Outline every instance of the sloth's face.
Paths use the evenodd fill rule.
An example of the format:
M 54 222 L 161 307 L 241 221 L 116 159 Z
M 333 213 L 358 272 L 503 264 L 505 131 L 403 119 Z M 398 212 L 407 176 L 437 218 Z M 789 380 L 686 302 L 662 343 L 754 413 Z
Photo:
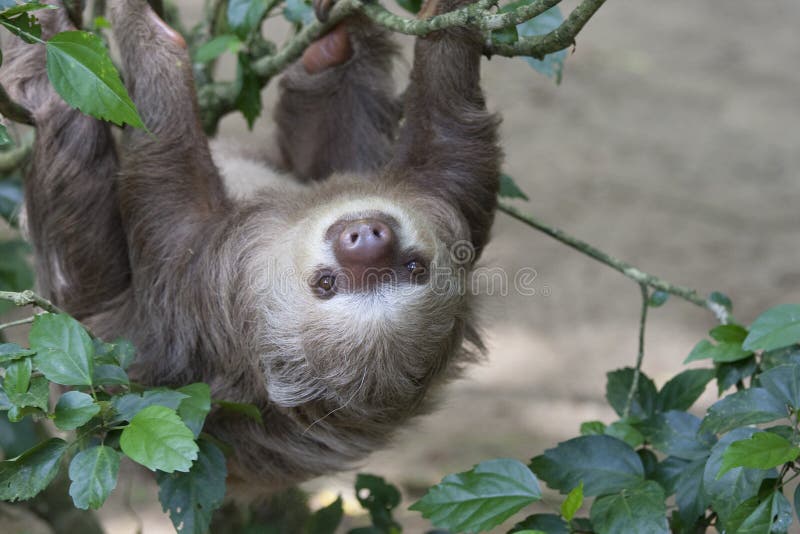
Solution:
M 437 221 L 413 210 L 418 206 L 375 196 L 335 202 L 317 208 L 314 214 L 303 220 L 284 241 L 301 245 L 289 251 L 294 290 L 272 299 L 267 336 L 274 351 L 266 358 L 267 387 L 272 401 L 288 406 L 302 404 L 313 399 L 337 403 L 361 399 L 374 407 L 384 406 L 388 410 L 403 404 L 405 409 L 418 402 L 430 382 L 436 378 L 460 346 L 468 313 L 464 284 L 469 266 L 454 261 Z

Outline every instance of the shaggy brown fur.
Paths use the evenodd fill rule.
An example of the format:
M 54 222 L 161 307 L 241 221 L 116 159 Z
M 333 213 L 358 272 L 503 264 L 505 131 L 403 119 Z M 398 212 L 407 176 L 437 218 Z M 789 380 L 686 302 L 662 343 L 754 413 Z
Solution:
M 26 205 L 40 291 L 106 338 L 128 337 L 139 351 L 131 374 L 146 384 L 176 386 L 203 380 L 211 385 L 213 397 L 256 404 L 263 414 L 264 425 L 223 412 L 211 412 L 206 430 L 233 446 L 230 473 L 253 489 L 273 490 L 322 473 L 343 469 L 388 441 L 394 429 L 429 406 L 433 388 L 455 375 L 481 345 L 473 327 L 465 278 L 487 240 L 495 209 L 500 153 L 496 143 L 497 119 L 486 111 L 479 83 L 480 34 L 464 29 L 444 30 L 417 41 L 411 84 L 405 95 L 405 121 L 397 133 L 400 111 L 390 76 L 395 48 L 386 33 L 357 20 L 349 21 L 353 58 L 314 75 L 295 65 L 283 78 L 276 116 L 282 167 L 304 184 L 275 181 L 247 200 L 228 194 L 200 126 L 190 61 L 181 41 L 165 30 L 143 0 L 115 0 L 112 12 L 128 88 L 151 133 L 125 128 L 118 158 L 107 126 L 68 108 L 46 83 L 42 47 L 16 45 L 8 49 L 0 78 L 15 98 L 34 111 L 38 128 L 33 167 L 26 181 Z M 328 234 L 344 222 L 372 217 L 393 227 L 398 265 L 389 269 L 390 281 L 321 299 L 311 286 L 323 270 L 340 271 Z M 61 10 L 42 13 L 46 36 L 72 26 Z M 426 265 L 425 278 L 411 279 L 404 266 Z M 463 243 L 471 243 L 477 253 L 459 256 Z M 460 1 L 443 1 L 437 12 L 454 8 Z

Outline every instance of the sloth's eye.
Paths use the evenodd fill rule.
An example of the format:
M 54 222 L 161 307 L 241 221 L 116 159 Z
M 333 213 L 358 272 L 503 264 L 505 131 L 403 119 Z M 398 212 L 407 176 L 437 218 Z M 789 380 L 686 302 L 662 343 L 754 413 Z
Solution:
M 334 277 L 330 275 L 326 275 L 321 277 L 317 284 L 318 287 L 326 291 L 330 291 L 333 287 L 334 281 Z
M 413 261 L 408 262 L 405 266 L 409 272 L 413 275 L 420 275 L 424 273 L 425 269 L 424 265 L 420 262 L 416 260 L 411 260 Z

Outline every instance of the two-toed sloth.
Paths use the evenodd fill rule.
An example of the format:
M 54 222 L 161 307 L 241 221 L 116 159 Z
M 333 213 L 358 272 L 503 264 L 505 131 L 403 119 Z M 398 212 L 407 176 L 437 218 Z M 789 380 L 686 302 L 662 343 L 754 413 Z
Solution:
M 390 70 L 396 50 L 387 33 L 355 17 L 317 44 L 283 77 L 276 111 L 279 176 L 253 162 L 214 160 L 200 125 L 191 62 L 182 39 L 159 19 L 143 0 L 114 0 L 112 14 L 126 85 L 150 132 L 126 127 L 118 147 L 107 125 L 67 107 L 46 80 L 43 47 L 12 45 L 0 70 L 0 79 L 15 99 L 33 111 L 38 129 L 33 159 L 25 184 L 25 204 L 39 291 L 107 339 L 129 338 L 139 354 L 130 373 L 139 383 L 175 386 L 201 381 L 210 384 L 214 398 L 255 404 L 262 412 L 263 424 L 225 412 L 212 412 L 205 430 L 234 447 L 229 465 L 232 478 L 269 490 L 344 468 L 386 443 L 395 428 L 428 408 L 432 392 L 480 352 L 464 278 L 487 241 L 496 205 L 500 156 L 496 138 L 498 119 L 486 111 L 479 80 L 482 35 L 470 29 L 448 29 L 417 39 L 411 81 L 400 104 L 395 94 Z M 238 198 L 227 191 L 217 165 L 234 173 L 244 170 L 268 184 L 248 198 Z M 72 27 L 63 9 L 41 13 L 45 36 Z M 448 11 L 464 0 L 442 0 L 425 7 L 430 14 Z M 474 248 L 465 260 L 452 250 L 467 243 Z

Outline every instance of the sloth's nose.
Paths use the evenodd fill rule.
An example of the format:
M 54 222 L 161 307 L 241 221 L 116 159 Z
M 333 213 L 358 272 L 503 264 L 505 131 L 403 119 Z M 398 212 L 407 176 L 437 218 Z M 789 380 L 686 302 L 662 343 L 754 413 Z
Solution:
M 395 236 L 390 226 L 378 219 L 372 218 L 366 218 L 347 223 L 336 240 L 334 246 L 334 252 L 337 260 L 342 268 L 346 269 L 359 270 L 370 268 L 382 268 L 390 266 L 394 257 L 395 243 Z

